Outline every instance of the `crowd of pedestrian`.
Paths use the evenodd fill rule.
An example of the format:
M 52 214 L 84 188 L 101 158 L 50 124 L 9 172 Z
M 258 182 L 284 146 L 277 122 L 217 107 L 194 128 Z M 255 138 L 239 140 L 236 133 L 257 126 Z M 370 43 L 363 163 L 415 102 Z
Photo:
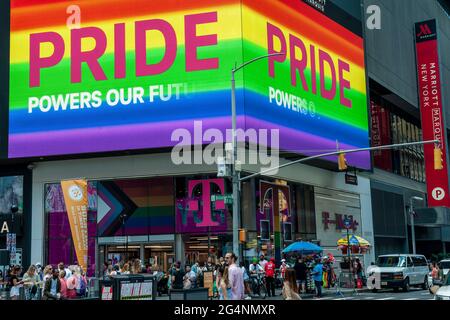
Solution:
M 21 298 L 28 300 L 36 300 L 40 299 L 47 300 L 73 299 L 85 297 L 87 293 L 87 280 L 86 275 L 81 266 L 77 265 L 72 265 L 68 266 L 61 262 L 57 266 L 47 265 L 44 267 L 39 263 L 30 266 L 26 271 L 20 266 L 10 266 L 6 272 L 5 277 L 1 284 L 2 288 L 8 292 L 10 300 L 17 300 Z

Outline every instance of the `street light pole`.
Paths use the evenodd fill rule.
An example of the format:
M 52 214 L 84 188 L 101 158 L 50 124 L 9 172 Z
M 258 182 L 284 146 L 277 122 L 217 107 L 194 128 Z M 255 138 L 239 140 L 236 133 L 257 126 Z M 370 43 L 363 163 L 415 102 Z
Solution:
M 236 170 L 237 150 L 237 143 L 236 124 L 237 118 L 236 114 L 235 77 L 235 73 L 244 67 L 252 63 L 269 57 L 281 55 L 285 55 L 284 51 L 283 53 L 275 53 L 262 56 L 253 59 L 246 62 L 239 66 L 232 69 L 231 72 L 231 91 L 232 125 L 232 146 L 233 150 L 232 169 L 232 176 L 233 198 L 233 252 L 239 257 L 241 257 L 240 250 L 239 242 L 240 210 L 240 172 Z
M 416 254 L 416 249 L 415 232 L 414 215 L 413 204 L 413 200 L 423 201 L 423 198 L 415 196 L 414 196 L 410 198 L 410 210 L 411 226 L 411 230 L 412 246 L 413 254 Z

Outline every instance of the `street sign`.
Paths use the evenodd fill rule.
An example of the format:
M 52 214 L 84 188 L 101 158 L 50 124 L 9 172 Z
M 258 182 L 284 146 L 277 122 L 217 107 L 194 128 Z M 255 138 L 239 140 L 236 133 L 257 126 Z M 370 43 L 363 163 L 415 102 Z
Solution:
M 351 175 L 347 173 L 345 175 L 345 183 L 347 184 L 354 185 L 358 185 L 357 176 L 355 175 Z
M 225 204 L 232 204 L 233 202 L 233 198 L 231 194 L 226 194 L 228 195 L 211 195 L 211 201 L 213 202 L 221 200 L 223 200 Z
M 343 223 L 346 230 L 351 229 L 352 225 L 352 220 L 347 218 L 343 220 Z

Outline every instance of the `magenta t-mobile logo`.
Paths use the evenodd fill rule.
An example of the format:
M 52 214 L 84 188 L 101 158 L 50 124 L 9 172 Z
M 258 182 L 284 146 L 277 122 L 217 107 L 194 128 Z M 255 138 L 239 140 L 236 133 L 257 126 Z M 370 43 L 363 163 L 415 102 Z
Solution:
M 190 212 L 199 211 L 201 204 L 203 213 L 202 222 L 196 223 L 196 227 L 215 227 L 220 225 L 220 223 L 212 220 L 211 201 L 211 185 L 214 184 L 218 186 L 220 191 L 220 195 L 224 195 L 224 179 L 206 179 L 204 180 L 193 180 L 189 181 L 188 186 L 189 196 L 190 200 L 188 202 L 188 211 Z M 202 193 L 201 200 L 196 200 L 193 193 L 195 188 L 200 185 L 202 186 Z M 215 200 L 215 210 L 225 210 L 225 204 L 224 200 Z

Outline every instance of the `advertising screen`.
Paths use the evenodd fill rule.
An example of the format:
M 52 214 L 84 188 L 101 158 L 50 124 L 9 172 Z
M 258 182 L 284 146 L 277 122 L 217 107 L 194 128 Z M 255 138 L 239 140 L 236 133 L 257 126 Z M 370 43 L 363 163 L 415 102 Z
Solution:
M 368 146 L 368 128 L 363 39 L 300 0 L 218 0 L 213 2 L 204 0 L 119 0 L 77 1 L 47 0 L 43 1 L 11 0 L 11 42 L 9 138 L 8 152 L 10 158 L 20 158 L 158 148 L 176 146 L 180 141 L 174 133 L 178 128 L 193 134 L 190 144 L 206 144 L 212 142 L 202 135 L 196 137 L 196 130 L 202 132 L 212 128 L 224 132 L 231 127 L 230 69 L 256 56 L 279 52 L 284 54 L 257 62 L 236 73 L 238 129 L 279 129 L 280 149 L 308 155 L 336 149 L 336 140 L 341 149 Z M 347 157 L 350 165 L 365 169 L 370 169 L 369 153 L 357 153 Z M 196 127 L 194 120 L 201 121 L 201 128 Z
M 283 53 L 270 59 L 264 65 L 252 64 L 244 69 L 245 91 L 245 119 L 247 127 L 280 129 L 280 148 L 300 154 L 312 155 L 335 151 L 338 143 L 340 149 L 348 149 L 369 147 L 368 115 L 363 41 L 361 37 L 340 25 L 302 1 L 290 0 L 274 1 L 266 0 L 260 1 L 244 0 L 243 17 L 244 60 L 270 53 Z M 361 168 L 370 168 L 370 153 L 365 152 L 346 155 L 349 165 Z M 336 161 L 336 156 L 329 159 Z

